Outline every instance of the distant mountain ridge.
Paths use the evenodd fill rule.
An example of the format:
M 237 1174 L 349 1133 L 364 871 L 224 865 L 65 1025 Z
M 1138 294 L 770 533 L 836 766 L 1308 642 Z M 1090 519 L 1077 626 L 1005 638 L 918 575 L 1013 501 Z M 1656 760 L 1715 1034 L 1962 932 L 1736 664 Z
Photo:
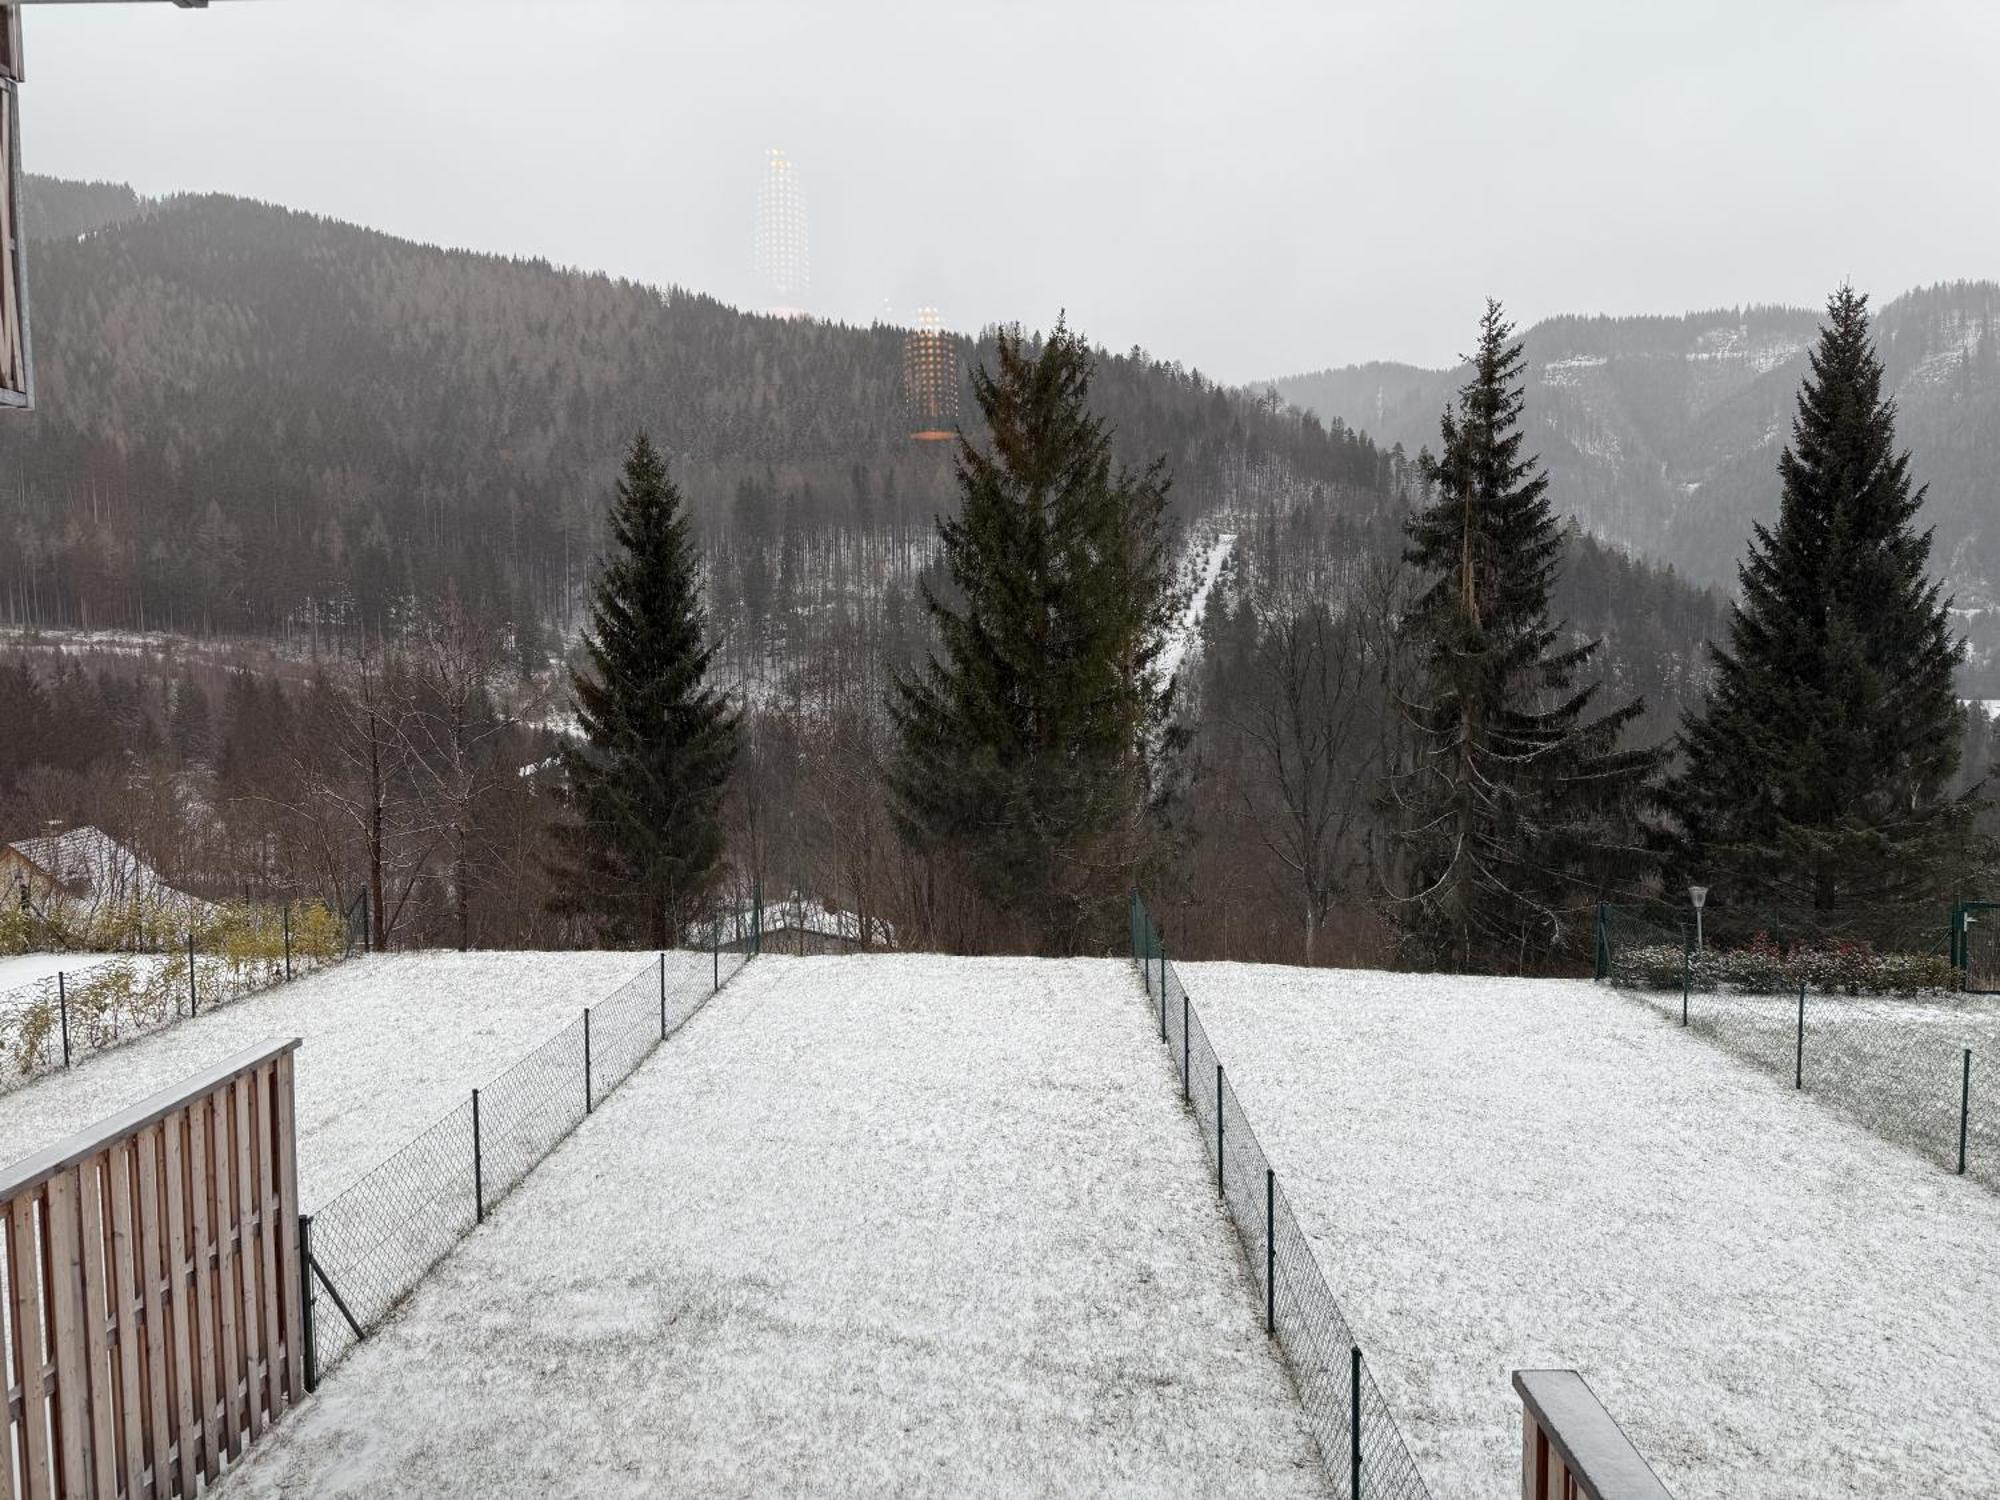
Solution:
M 274 636 L 352 612 L 372 621 L 406 596 L 437 597 L 448 585 L 524 630 L 572 615 L 600 539 L 604 501 L 623 449 L 643 426 L 663 448 L 703 533 L 783 540 L 795 565 L 803 537 L 837 531 L 921 533 L 955 494 L 948 445 L 912 443 L 903 394 L 905 329 L 750 315 L 687 288 L 652 286 L 532 260 L 441 248 L 274 205 L 215 194 L 146 200 L 124 187 L 29 177 L 26 187 L 38 410 L 0 420 L 0 622 L 44 628 L 109 628 Z M 1321 491 L 1337 504 L 1375 505 L 1388 486 L 1388 461 L 1366 441 L 1161 360 L 1104 354 L 1092 393 L 1128 463 L 1167 455 L 1180 520 L 1222 502 L 1247 474 Z M 993 352 L 986 336 L 952 337 L 960 376 Z
M 1593 532 L 1704 582 L 1731 586 L 1754 522 L 1775 519 L 1779 490 L 1775 468 L 1820 319 L 1816 310 L 1752 306 L 1671 317 L 1556 317 L 1526 329 L 1528 439 L 1548 465 L 1554 502 Z M 2000 284 L 1980 281 L 1943 284 L 1908 293 L 1878 307 L 1875 334 L 1917 480 L 1930 486 L 1924 518 L 1936 531 L 1935 564 L 1947 581 L 1977 656 L 1969 681 L 2000 690 Z M 1438 417 L 1468 372 L 1375 362 L 1271 381 L 1281 398 L 1411 453 L 1437 443 Z

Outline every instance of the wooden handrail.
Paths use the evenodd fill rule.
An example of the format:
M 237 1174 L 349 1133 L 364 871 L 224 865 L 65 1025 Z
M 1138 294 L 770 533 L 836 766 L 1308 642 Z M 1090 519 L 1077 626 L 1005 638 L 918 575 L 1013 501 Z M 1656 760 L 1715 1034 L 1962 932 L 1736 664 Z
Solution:
M 1513 1384 L 1523 1403 L 1522 1500 L 1673 1500 L 1668 1491 L 1577 1371 L 1560 1369 L 1514 1371 Z
M 24 1156 L 0 1171 L 0 1201 L 10 1199 L 99 1152 L 112 1140 L 135 1133 L 161 1120 L 198 1095 L 209 1093 L 229 1080 L 299 1048 L 300 1038 L 250 1048 L 148 1097 L 40 1151 Z

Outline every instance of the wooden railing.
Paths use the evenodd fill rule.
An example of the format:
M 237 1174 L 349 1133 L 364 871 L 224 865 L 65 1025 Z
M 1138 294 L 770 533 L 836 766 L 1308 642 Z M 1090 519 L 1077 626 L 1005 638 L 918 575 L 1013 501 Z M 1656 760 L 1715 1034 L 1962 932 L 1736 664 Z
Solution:
M 304 1395 L 293 1089 L 293 1041 L 251 1050 L 0 1173 L 0 1224 L 4 1224 L 3 1300 L 10 1447 L 4 1459 L 5 1496 L 190 1497 Z
M 1573 1370 L 1515 1371 L 1512 1382 L 1523 1403 L 1522 1500 L 1671 1500 L 1671 1496 L 1579 1374 Z

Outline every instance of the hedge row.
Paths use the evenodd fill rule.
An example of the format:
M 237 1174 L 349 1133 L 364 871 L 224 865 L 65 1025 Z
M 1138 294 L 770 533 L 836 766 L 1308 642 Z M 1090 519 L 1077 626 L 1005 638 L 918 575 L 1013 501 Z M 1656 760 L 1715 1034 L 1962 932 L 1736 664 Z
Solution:
M 1685 980 L 1692 989 L 1707 992 L 1728 989 L 1757 995 L 1795 992 L 1802 982 L 1813 992 L 1859 996 L 1882 995 L 1908 996 L 1959 991 L 1963 980 L 1957 968 L 1943 954 L 1879 953 L 1863 943 L 1839 943 L 1819 947 L 1801 945 L 1786 952 L 1762 940 L 1731 950 L 1708 949 L 1690 956 L 1676 944 L 1634 945 L 1615 949 L 1611 964 L 1611 981 L 1623 987 L 1678 990 Z
M 63 1065 L 62 1026 L 66 1010 L 73 1058 L 164 1025 L 190 1012 L 222 1005 L 282 981 L 286 975 L 285 909 L 234 904 L 214 907 L 196 933 L 192 977 L 186 950 L 156 954 L 132 953 L 64 973 L 60 986 L 55 975 L 0 993 L 0 1054 L 23 1076 Z M 346 935 L 340 920 L 321 905 L 291 908 L 291 969 L 295 975 L 337 960 L 346 953 Z

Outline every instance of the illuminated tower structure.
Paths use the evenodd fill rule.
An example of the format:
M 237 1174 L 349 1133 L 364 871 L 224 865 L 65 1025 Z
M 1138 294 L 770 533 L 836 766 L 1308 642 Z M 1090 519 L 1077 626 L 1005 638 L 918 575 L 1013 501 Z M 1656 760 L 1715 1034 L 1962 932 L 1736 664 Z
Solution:
M 959 411 L 956 360 L 952 337 L 942 330 L 938 313 L 933 307 L 919 310 L 917 324 L 906 336 L 904 356 L 904 392 L 912 439 L 919 442 L 949 441 L 955 437 Z
M 765 169 L 759 192 L 755 248 L 757 273 L 772 304 L 768 310 L 776 316 L 804 316 L 803 302 L 810 283 L 810 261 L 807 217 L 796 165 L 778 147 L 767 151 Z

